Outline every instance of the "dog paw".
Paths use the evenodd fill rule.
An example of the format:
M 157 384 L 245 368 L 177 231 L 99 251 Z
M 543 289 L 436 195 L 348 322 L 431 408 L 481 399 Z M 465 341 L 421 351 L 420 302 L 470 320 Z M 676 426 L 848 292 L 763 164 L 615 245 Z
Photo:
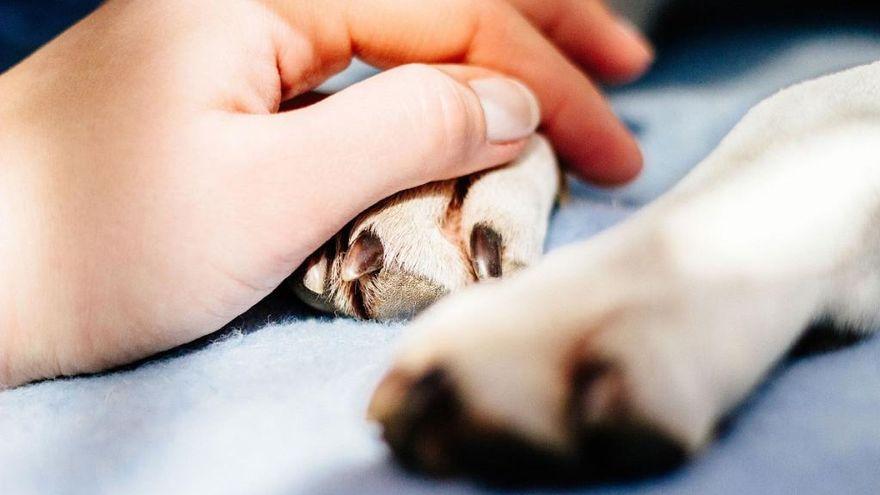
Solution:
M 558 191 L 559 174 L 553 153 L 545 138 L 535 136 L 519 159 L 509 165 L 460 179 L 433 183 L 403 192 L 385 200 L 361 215 L 308 259 L 292 278 L 295 293 L 303 301 L 320 310 L 365 319 L 393 320 L 410 317 L 445 295 L 472 283 L 513 273 L 532 263 L 541 256 L 550 212 Z
M 604 256 L 590 256 L 565 247 L 513 281 L 470 288 L 433 307 L 414 322 L 392 372 L 381 382 L 370 404 L 370 416 L 382 425 L 384 438 L 403 465 L 435 475 L 464 475 L 503 485 L 609 481 L 654 475 L 676 467 L 710 440 L 720 409 L 728 404 L 718 396 L 743 384 L 720 384 L 721 366 L 703 340 L 707 321 L 699 318 L 709 313 L 706 303 L 678 285 L 676 278 L 647 260 L 629 259 L 610 248 Z M 629 253 L 657 253 L 645 243 Z M 710 301 L 723 300 L 712 293 Z
M 383 436 L 404 468 L 437 476 L 464 475 L 494 484 L 510 486 L 605 482 L 652 476 L 671 470 L 684 462 L 690 452 L 687 442 L 657 424 L 641 410 L 628 385 L 629 378 L 621 364 L 602 360 L 585 360 L 574 364 L 571 372 L 558 378 L 559 384 L 544 383 L 546 387 L 559 388 L 558 403 L 544 402 L 537 398 L 519 403 L 518 418 L 504 417 L 508 411 L 492 408 L 487 401 L 473 399 L 472 393 L 494 393 L 487 390 L 475 391 L 470 377 L 448 362 L 419 371 L 396 370 L 384 378 L 371 402 L 370 417 L 383 425 Z M 553 426 L 532 424 L 528 421 L 545 421 Z
M 383 425 L 383 436 L 404 468 L 437 476 L 464 475 L 502 486 L 545 485 L 563 485 L 585 482 L 605 482 L 656 475 L 680 466 L 688 456 L 688 448 L 683 442 L 642 415 L 630 397 L 625 374 L 613 364 L 602 361 L 585 361 L 580 363 L 569 378 L 565 399 L 556 419 L 569 437 L 559 442 L 550 437 L 532 436 L 509 426 L 500 418 L 470 402 L 456 370 L 439 366 L 411 374 L 397 370 L 386 377 L 380 385 L 370 406 L 370 416 Z M 549 404 L 534 403 L 523 405 L 530 408 L 549 407 Z M 523 415 L 533 414 L 522 410 Z
M 510 280 L 468 288 L 430 308 L 413 323 L 394 368 L 375 392 L 370 408 L 394 454 L 409 467 L 435 474 L 463 474 L 504 483 L 604 480 L 650 475 L 672 468 L 709 445 L 717 425 L 755 389 L 817 317 L 865 334 L 877 327 L 877 253 L 869 241 L 877 236 L 875 183 L 869 178 L 877 171 L 872 151 L 878 134 L 873 112 L 877 88 L 866 89 L 862 83 L 875 77 L 879 66 L 867 66 L 786 89 L 753 109 L 702 164 L 670 193 L 622 223 L 588 241 L 559 248 L 535 266 Z M 817 207 L 813 198 L 827 189 L 831 180 L 839 192 Z M 814 105 L 830 94 L 828 105 Z

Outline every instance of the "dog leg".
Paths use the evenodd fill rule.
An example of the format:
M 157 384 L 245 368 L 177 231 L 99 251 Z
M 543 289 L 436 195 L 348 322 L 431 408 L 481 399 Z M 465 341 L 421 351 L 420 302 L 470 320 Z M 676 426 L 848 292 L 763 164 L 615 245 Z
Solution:
M 470 288 L 432 308 L 416 321 L 395 367 L 378 389 L 371 405 L 371 415 L 383 424 L 385 438 L 405 465 L 434 473 L 464 473 L 501 482 L 614 478 L 652 474 L 673 467 L 707 446 L 720 419 L 747 396 L 814 319 L 826 318 L 869 333 L 880 321 L 880 65 L 870 65 L 793 87 L 758 105 L 702 164 L 672 192 L 625 223 L 589 241 L 560 249 L 512 280 Z

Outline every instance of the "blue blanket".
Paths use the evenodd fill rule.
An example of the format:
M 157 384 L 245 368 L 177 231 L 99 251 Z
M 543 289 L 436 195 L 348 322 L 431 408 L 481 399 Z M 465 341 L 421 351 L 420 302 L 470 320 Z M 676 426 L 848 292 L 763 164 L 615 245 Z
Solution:
M 463 481 L 430 482 L 403 472 L 391 461 L 375 426 L 363 419 L 368 396 L 390 361 L 396 339 L 406 330 L 400 326 L 321 318 L 275 306 L 263 312 L 257 311 L 212 338 L 128 369 L 96 376 L 50 381 L 0 393 L 0 494 L 109 493 L 141 494 L 176 493 L 320 495 L 416 493 L 466 495 L 490 491 Z M 753 103 L 788 83 L 880 58 L 878 32 L 858 28 L 822 29 L 792 28 L 761 32 L 729 32 L 665 47 L 652 74 L 642 83 L 613 93 L 613 104 L 645 145 L 648 168 L 636 184 L 613 192 L 577 184 L 572 199 L 553 218 L 548 248 L 585 238 L 619 221 L 669 187 L 708 152 Z M 662 478 L 631 484 L 583 488 L 572 493 L 878 493 L 880 480 L 880 339 L 871 339 L 844 350 L 786 362 L 740 411 L 715 445 L 693 464 Z M 0 5 L 0 28 L 9 24 L 6 11 Z

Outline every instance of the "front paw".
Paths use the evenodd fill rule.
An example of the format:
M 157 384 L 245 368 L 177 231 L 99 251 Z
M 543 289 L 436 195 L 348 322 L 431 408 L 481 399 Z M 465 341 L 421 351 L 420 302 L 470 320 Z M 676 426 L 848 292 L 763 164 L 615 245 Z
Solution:
M 723 403 L 713 385 L 724 370 L 707 367 L 707 354 L 692 353 L 702 345 L 699 335 L 705 327 L 686 291 L 673 282 L 652 286 L 658 279 L 647 269 L 636 273 L 614 269 L 610 259 L 577 260 L 571 250 L 506 283 L 477 287 L 444 301 L 417 319 L 395 367 L 377 389 L 370 406 L 370 416 L 382 425 L 384 437 L 399 460 L 415 470 L 441 475 L 464 475 L 502 484 L 593 482 L 654 475 L 676 467 L 709 442 Z
M 547 383 L 542 387 L 559 389 L 557 394 L 536 394 L 532 397 L 506 398 L 519 409 L 514 411 L 505 406 L 493 409 L 492 400 L 475 399 L 472 394 L 493 394 L 492 390 L 474 390 L 471 378 L 449 362 L 420 371 L 395 370 L 384 379 L 375 394 L 370 407 L 370 416 L 383 426 L 383 436 L 400 462 L 410 469 L 440 476 L 462 475 L 501 485 L 559 484 L 603 482 L 650 476 L 665 472 L 682 464 L 693 450 L 685 439 L 657 424 L 634 397 L 621 363 L 602 360 L 584 360 L 574 364 L 571 372 L 559 374 L 557 384 Z
M 559 484 L 604 482 L 651 476 L 671 470 L 684 462 L 690 452 L 684 442 L 645 418 L 630 398 L 623 373 L 612 364 L 601 361 L 585 361 L 579 365 L 566 386 L 568 390 L 559 422 L 564 439 L 560 441 L 530 435 L 473 406 L 461 391 L 453 371 L 439 366 L 413 375 L 397 370 L 385 378 L 376 393 L 370 407 L 371 417 L 383 425 L 383 437 L 389 444 L 397 459 L 407 468 L 437 476 L 462 475 L 501 485 Z M 526 407 L 548 407 L 537 402 Z
M 299 298 L 320 310 L 365 319 L 390 320 L 408 318 L 447 294 L 478 281 L 508 275 L 530 264 L 541 255 L 549 214 L 557 192 L 558 173 L 552 151 L 544 139 L 535 137 L 520 159 L 507 166 L 465 178 L 428 184 L 396 195 L 371 208 L 309 258 L 291 280 Z

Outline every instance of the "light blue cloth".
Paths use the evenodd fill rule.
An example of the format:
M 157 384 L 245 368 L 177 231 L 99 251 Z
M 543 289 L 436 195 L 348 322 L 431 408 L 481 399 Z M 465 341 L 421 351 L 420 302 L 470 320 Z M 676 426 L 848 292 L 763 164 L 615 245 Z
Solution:
M 298 318 L 252 331 L 227 333 L 219 341 L 123 371 L 98 376 L 46 382 L 0 393 L 0 495 L 181 493 L 310 495 L 475 494 L 485 490 L 464 481 L 430 482 L 404 473 L 391 462 L 374 426 L 363 419 L 368 396 L 388 363 L 401 327 L 337 320 Z M 580 185 L 552 222 L 551 247 L 584 238 L 624 218 L 635 207 L 664 190 L 703 157 L 755 101 L 788 83 L 880 57 L 880 41 L 875 33 L 852 31 L 820 32 L 804 30 L 730 34 L 667 48 L 648 80 L 613 95 L 620 114 L 637 130 L 647 155 L 647 173 L 634 185 L 609 194 Z M 636 484 L 576 490 L 585 493 L 728 493 L 732 494 L 783 493 L 877 493 L 880 488 L 880 339 L 873 339 L 848 349 L 788 363 L 740 412 L 725 435 L 697 461 L 670 476 Z

